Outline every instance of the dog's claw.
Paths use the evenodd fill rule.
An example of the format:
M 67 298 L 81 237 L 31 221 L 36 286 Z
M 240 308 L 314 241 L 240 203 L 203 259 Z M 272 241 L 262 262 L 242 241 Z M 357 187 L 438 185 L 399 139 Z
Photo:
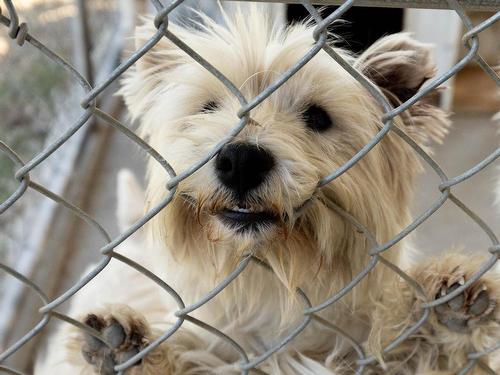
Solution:
M 109 344 L 112 349 L 116 349 L 124 342 L 126 338 L 126 334 L 124 329 L 118 322 L 114 322 L 103 330 L 103 337 L 105 341 Z
M 136 347 L 134 347 L 129 350 L 122 352 L 117 355 L 117 361 L 118 363 L 122 363 L 128 360 L 134 356 L 139 353 L 139 349 Z
M 97 368 L 99 368 L 99 374 L 102 375 L 114 375 L 115 373 L 114 369 L 115 363 L 113 356 L 109 355 L 108 356 L 104 356 L 101 365 Z
M 477 295 L 477 296 L 472 304 L 469 308 L 469 312 L 474 315 L 480 315 L 484 313 L 486 311 L 490 304 L 490 299 L 488 293 L 484 290 Z
M 436 306 L 435 311 L 439 322 L 455 332 L 468 332 L 479 324 L 485 322 L 491 315 L 496 305 L 495 301 L 491 299 L 484 285 L 478 286 L 474 284 L 446 303 Z M 437 297 L 442 297 L 454 291 L 464 285 L 466 279 L 462 276 L 446 278 L 436 296 Z
M 138 353 L 144 345 L 144 336 L 140 329 L 132 327 L 128 332 L 117 320 L 111 318 L 107 320 L 90 313 L 84 321 L 85 324 L 99 332 L 102 336 L 103 341 L 85 332 L 81 351 L 85 361 L 94 366 L 99 374 L 104 375 L 110 375 L 115 374 L 114 367 L 118 364 L 123 362 L 131 358 Z
M 93 352 L 97 351 L 105 345 L 103 341 L 92 335 L 87 334 L 83 336 L 85 341 L 85 346 L 88 351 Z M 102 330 L 105 325 L 105 322 L 93 314 L 89 314 L 85 319 L 84 323 L 91 328 L 99 332 Z
M 450 309 L 454 311 L 457 311 L 461 310 L 464 304 L 465 300 L 463 293 L 458 295 L 449 301 L 448 300 L 448 305 Z M 448 294 L 459 288 L 461 285 L 457 282 L 451 286 L 446 294 Z
M 95 352 L 91 350 L 88 346 L 84 345 L 81 351 L 85 361 L 91 364 L 96 364 L 95 356 L 94 354 Z

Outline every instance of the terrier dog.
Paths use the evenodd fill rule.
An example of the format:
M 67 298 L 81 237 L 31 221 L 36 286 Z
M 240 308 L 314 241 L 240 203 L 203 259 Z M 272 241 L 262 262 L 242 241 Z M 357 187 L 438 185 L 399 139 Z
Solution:
M 304 301 L 295 291 L 300 288 L 313 306 L 323 302 L 350 283 L 370 262 L 370 241 L 331 207 L 340 207 L 372 232 L 379 244 L 390 240 L 412 222 L 409 211 L 415 177 L 422 167 L 418 155 L 397 134 L 390 132 L 354 166 L 315 193 L 320 179 L 343 165 L 381 130 L 383 110 L 358 81 L 322 51 L 274 93 L 251 111 L 251 122 L 206 165 L 180 183 L 172 202 L 149 222 L 147 252 L 153 255 L 155 272 L 179 293 L 186 305 L 199 300 L 229 274 L 248 253 L 268 266 L 252 262 L 221 293 L 189 315 L 221 330 L 239 344 L 252 359 L 287 337 L 303 320 Z M 432 310 L 426 323 L 402 343 L 385 353 L 384 348 L 422 317 L 422 296 L 392 270 L 379 262 L 350 292 L 321 312 L 297 337 L 257 366 L 259 373 L 295 375 L 353 374 L 358 357 L 351 340 L 362 343 L 362 349 L 379 360 L 365 368 L 365 374 L 454 374 L 468 364 L 467 354 L 496 344 L 500 337 L 499 312 L 495 305 L 500 295 L 498 270 L 491 270 L 454 299 Z M 121 92 L 133 117 L 141 122 L 141 134 L 179 173 L 200 160 L 235 126 L 240 103 L 221 82 L 165 37 L 127 73 Z M 248 98 L 253 98 L 300 59 L 311 48 L 313 26 L 303 23 L 281 28 L 271 24 L 256 8 L 246 14 L 238 13 L 221 26 L 205 18 L 199 30 L 169 25 L 171 31 L 227 77 Z M 168 293 L 158 299 L 158 286 L 151 282 L 149 306 L 139 311 L 127 303 L 82 311 L 83 322 L 102 333 L 109 346 L 83 333 L 70 333 L 66 361 L 83 374 L 112 374 L 114 366 L 132 357 L 177 321 L 174 314 L 178 307 Z M 337 52 L 385 94 L 395 106 L 409 99 L 435 72 L 429 46 L 413 40 L 407 33 L 383 37 L 358 57 L 336 48 Z M 127 371 L 131 374 L 239 374 L 240 355 L 231 345 L 209 332 L 185 320 L 179 330 Z M 477 255 L 464 255 L 453 252 L 412 265 L 413 245 L 406 237 L 380 256 L 401 267 L 422 286 L 427 301 L 454 291 L 475 273 L 484 259 Z M 446 113 L 435 105 L 435 93 L 430 93 L 393 122 L 423 148 L 443 138 L 449 124 Z M 168 179 L 162 166 L 152 159 L 148 167 L 146 208 L 153 207 L 166 198 Z M 137 44 L 142 46 L 156 31 L 151 20 L 136 30 Z M 117 289 L 127 293 L 139 287 L 125 278 Z M 151 312 L 161 307 L 164 312 L 161 328 Z M 492 355 L 483 357 L 480 363 L 495 366 Z M 340 328 L 344 333 L 318 322 L 321 318 Z M 470 373 L 483 373 L 478 365 Z

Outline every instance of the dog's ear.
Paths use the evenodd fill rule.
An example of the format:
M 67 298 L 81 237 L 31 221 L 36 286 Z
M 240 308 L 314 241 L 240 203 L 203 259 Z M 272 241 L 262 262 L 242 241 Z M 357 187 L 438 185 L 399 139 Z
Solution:
M 121 82 L 122 86 L 118 94 L 123 96 L 133 118 L 138 118 L 150 107 L 151 101 L 163 86 L 160 87 L 160 82 L 165 84 L 169 81 L 167 76 L 171 70 L 185 61 L 187 55 L 172 42 L 164 36 L 150 49 L 130 68 L 125 73 Z M 158 31 L 154 26 L 153 20 L 147 19 L 143 25 L 137 27 L 135 33 L 135 45 L 136 51 L 148 43 Z M 185 39 L 187 31 L 184 29 L 175 25 L 169 25 L 169 30 L 171 31 L 181 39 Z
M 357 67 L 374 83 L 378 86 L 395 107 L 399 105 L 415 95 L 425 82 L 435 75 L 436 69 L 431 54 L 431 45 L 418 42 L 410 37 L 409 33 L 400 33 L 385 37 L 377 41 L 363 53 L 359 57 L 356 62 Z M 404 130 L 423 146 L 430 140 L 441 142 L 447 132 L 449 125 L 448 114 L 439 107 L 440 97 L 440 92 L 436 89 L 414 104 L 402 117 L 406 125 Z

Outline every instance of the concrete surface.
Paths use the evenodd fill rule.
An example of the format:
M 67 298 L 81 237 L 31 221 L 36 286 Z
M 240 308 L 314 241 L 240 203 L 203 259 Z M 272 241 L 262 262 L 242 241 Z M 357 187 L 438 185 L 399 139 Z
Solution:
M 453 126 L 443 145 L 437 147 L 435 153 L 435 159 L 449 177 L 460 175 L 490 154 L 500 145 L 499 132 L 499 127 L 491 121 L 492 114 L 464 114 L 453 117 Z M 447 202 L 439 210 L 418 228 L 416 236 L 417 244 L 427 252 L 435 252 L 452 247 L 464 248 L 468 250 L 485 250 L 491 243 L 482 230 L 451 202 Z M 495 185 L 500 178 L 499 159 L 494 163 L 470 179 L 458 185 L 451 190 L 464 203 L 490 225 L 496 235 L 500 235 L 500 205 L 494 207 L 495 196 L 494 191 Z M 420 213 L 439 197 L 439 192 L 437 188 L 439 180 L 431 169 L 426 167 L 426 172 L 420 179 L 418 185 L 414 213 Z

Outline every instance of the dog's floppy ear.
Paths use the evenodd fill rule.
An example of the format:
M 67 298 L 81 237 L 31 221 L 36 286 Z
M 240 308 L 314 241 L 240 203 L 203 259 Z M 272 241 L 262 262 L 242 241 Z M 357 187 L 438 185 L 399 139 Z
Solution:
M 122 87 L 119 92 L 123 96 L 131 114 L 134 118 L 138 118 L 142 114 L 150 107 L 151 102 L 156 95 L 161 83 L 168 82 L 167 75 L 171 70 L 185 61 L 187 55 L 166 37 L 162 37 L 157 43 L 130 68 L 126 71 L 122 80 Z M 135 35 L 135 45 L 136 49 L 143 47 L 157 32 L 152 19 L 146 19 L 144 24 L 136 28 Z M 169 25 L 169 29 L 176 35 L 180 35 L 181 39 L 185 38 L 186 30 L 175 25 Z
M 431 45 L 418 42 L 407 33 L 400 33 L 385 37 L 377 41 L 363 53 L 359 57 L 356 62 L 357 67 L 374 83 L 378 86 L 395 107 L 407 100 L 417 93 L 424 83 L 435 75 L 436 69 L 431 54 Z M 448 114 L 439 107 L 440 95 L 438 90 L 433 90 L 409 109 L 402 117 L 406 125 L 404 130 L 417 141 L 424 145 L 430 140 L 441 142 L 447 132 L 449 125 Z

